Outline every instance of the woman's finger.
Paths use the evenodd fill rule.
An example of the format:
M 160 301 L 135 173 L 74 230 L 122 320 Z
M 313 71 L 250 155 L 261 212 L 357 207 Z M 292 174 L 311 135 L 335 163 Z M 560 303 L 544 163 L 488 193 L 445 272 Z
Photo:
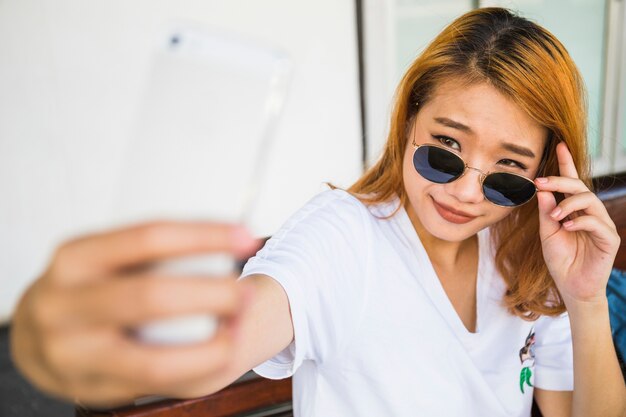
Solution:
M 619 242 L 619 237 L 614 229 L 610 228 L 607 224 L 598 219 L 596 216 L 584 215 L 583 216 L 579 216 L 562 224 L 563 228 L 570 232 L 588 232 L 591 236 L 596 246 L 601 250 L 613 256 L 615 255 Z
M 73 240 L 61 246 L 57 251 L 46 275 L 50 279 L 65 285 L 94 280 L 110 275 L 122 269 L 177 256 L 214 252 L 229 253 L 242 258 L 250 255 L 259 244 L 246 230 L 239 226 L 214 223 L 186 222 L 155 222 L 103 233 L 96 234 Z
M 132 405 L 135 399 L 141 396 L 141 393 L 136 391 L 133 386 L 120 381 L 109 379 L 103 379 L 96 377 L 92 377 L 74 381 L 64 392 L 65 396 L 72 396 L 75 403 L 79 406 L 94 408 L 105 408 L 105 409 L 127 405 Z
M 541 191 L 545 191 L 558 192 L 571 195 L 587 192 L 589 192 L 588 187 L 579 179 L 560 176 L 550 176 L 548 177 L 540 177 L 535 179 L 535 186 Z
M 132 327 L 149 321 L 182 315 L 207 314 L 222 316 L 231 316 L 236 314 L 242 309 L 246 297 L 240 285 L 236 283 L 235 276 L 218 278 L 176 277 L 142 274 L 137 276 L 119 277 L 103 281 L 93 282 L 71 288 L 63 288 L 47 291 L 45 300 L 41 300 L 37 309 L 38 322 L 42 323 L 42 327 L 57 328 L 88 325 L 93 326 L 103 325 Z
M 538 208 L 540 231 L 540 237 L 542 241 L 544 241 L 560 231 L 561 227 L 559 222 L 554 220 L 550 215 L 550 213 L 557 205 L 554 195 L 550 192 L 543 192 L 541 191 L 537 193 Z
M 574 163 L 573 158 L 565 142 L 560 142 L 556 147 L 557 158 L 558 162 L 559 170 L 560 175 L 564 177 L 579 178 L 579 176 Z
M 560 221 L 569 216 L 579 211 L 581 211 L 589 215 L 595 216 L 615 230 L 615 226 L 602 202 L 591 191 L 586 192 L 572 195 L 562 201 L 551 211 L 550 216 L 556 221 Z
M 117 330 L 106 327 L 98 328 L 85 328 L 77 330 L 50 333 L 47 337 L 45 344 L 40 347 L 42 362 L 50 372 L 56 376 L 59 384 L 64 385 L 71 385 L 73 381 L 82 380 L 89 376 L 94 374 L 94 369 L 102 366 L 111 367 L 115 365 L 109 361 L 103 365 L 103 354 L 107 352 L 114 352 L 121 355 L 119 348 L 121 339 Z
M 161 346 L 144 344 L 116 330 L 104 328 L 88 331 L 78 331 L 48 339 L 43 355 L 48 366 L 54 372 L 62 371 L 63 378 L 59 378 L 58 385 L 64 386 L 63 391 L 72 391 L 77 384 L 89 384 L 95 381 L 104 384 L 112 382 L 126 389 L 119 392 L 129 394 L 157 394 L 164 395 L 175 390 L 175 386 L 205 378 L 231 364 L 233 357 L 236 330 L 228 323 L 222 323 L 216 333 L 210 340 L 195 344 L 175 346 Z
M 144 393 L 165 395 L 170 393 L 178 385 L 204 378 L 210 379 L 211 375 L 231 365 L 235 357 L 235 329 L 222 325 L 210 340 L 195 344 L 175 346 L 165 346 L 147 345 L 128 339 L 121 346 L 116 353 L 110 351 L 103 354 L 101 363 L 115 363 L 114 369 L 103 365 L 94 370 L 98 374 L 107 375 L 133 385 L 138 390 Z
M 37 381 L 38 387 L 53 395 L 81 400 L 90 405 L 108 406 L 119 405 L 130 402 L 137 394 L 123 381 L 99 375 L 89 371 L 96 363 L 102 365 L 100 352 L 104 351 L 115 352 L 112 348 L 110 332 L 85 330 L 78 332 L 69 332 L 49 335 L 45 342 L 38 345 L 37 355 L 31 357 L 36 359 L 37 367 L 42 368 Z

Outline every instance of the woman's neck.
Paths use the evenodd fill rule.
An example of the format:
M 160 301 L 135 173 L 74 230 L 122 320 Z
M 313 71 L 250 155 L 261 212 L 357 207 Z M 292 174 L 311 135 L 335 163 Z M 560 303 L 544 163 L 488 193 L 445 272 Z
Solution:
M 431 262 L 441 268 L 448 270 L 456 269 L 456 267 L 467 263 L 468 257 L 472 258 L 477 257 L 477 234 L 461 241 L 449 241 L 440 239 L 434 236 L 424 228 L 411 206 L 407 204 L 405 210 L 427 253 Z

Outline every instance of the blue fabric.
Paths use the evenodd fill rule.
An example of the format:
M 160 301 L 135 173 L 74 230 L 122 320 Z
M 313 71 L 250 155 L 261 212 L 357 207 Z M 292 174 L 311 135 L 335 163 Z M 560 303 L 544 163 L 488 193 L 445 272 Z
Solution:
M 607 296 L 609 304 L 610 316 L 610 321 L 614 343 L 622 359 L 626 359 L 626 272 L 617 269 L 613 269 L 610 276 L 607 287 Z

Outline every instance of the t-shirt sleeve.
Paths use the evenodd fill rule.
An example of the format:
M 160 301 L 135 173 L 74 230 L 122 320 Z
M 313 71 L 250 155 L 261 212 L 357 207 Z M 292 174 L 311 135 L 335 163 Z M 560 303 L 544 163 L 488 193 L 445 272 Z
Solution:
M 547 390 L 564 391 L 573 390 L 573 358 L 572 341 L 569 317 L 566 312 L 560 316 L 556 317 L 543 316 L 538 319 L 535 325 L 535 375 L 534 382 L 536 387 Z
M 364 283 L 368 256 L 369 240 L 366 224 L 367 209 L 356 199 L 346 192 L 335 190 L 321 193 L 290 218 L 287 222 L 245 266 L 242 275 L 242 279 L 253 274 L 263 274 L 271 277 L 282 286 L 288 297 L 294 332 L 294 341 L 280 353 L 254 368 L 255 372 L 267 378 L 278 379 L 292 376 L 304 361 L 313 361 L 320 365 L 332 355 L 340 352 L 361 314 L 364 304 Z

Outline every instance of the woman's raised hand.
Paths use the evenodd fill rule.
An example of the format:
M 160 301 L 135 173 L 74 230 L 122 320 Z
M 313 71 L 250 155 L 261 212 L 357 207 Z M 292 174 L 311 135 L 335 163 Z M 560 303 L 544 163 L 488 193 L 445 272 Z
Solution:
M 113 405 L 128 402 L 141 395 L 150 394 L 177 397 L 203 394 L 193 389 L 205 389 L 207 378 L 229 365 L 236 339 L 237 321 L 251 296 L 245 286 L 236 284 L 235 279 L 205 279 L 198 277 L 179 277 L 175 279 L 141 266 L 171 257 L 214 252 L 231 253 L 240 258 L 248 257 L 259 245 L 241 227 L 218 224 L 159 222 L 88 236 L 71 241 L 58 248 L 46 271 L 24 294 L 15 312 L 11 332 L 11 350 L 16 365 L 35 385 L 51 394 L 93 405 Z M 222 319 L 216 335 L 209 341 L 186 346 L 167 347 L 146 345 L 135 339 L 128 330 L 143 323 L 161 318 L 198 313 L 213 314 Z
M 571 155 L 565 143 L 559 143 L 557 147 L 560 175 L 544 178 L 536 178 L 535 183 L 539 191 L 537 195 L 539 208 L 540 234 L 544 258 L 550 272 L 567 306 L 572 303 L 602 301 L 606 295 L 606 286 L 620 242 L 615 226 L 602 202 L 587 187 L 579 178 Z M 561 192 L 566 198 L 557 205 L 553 192 Z

